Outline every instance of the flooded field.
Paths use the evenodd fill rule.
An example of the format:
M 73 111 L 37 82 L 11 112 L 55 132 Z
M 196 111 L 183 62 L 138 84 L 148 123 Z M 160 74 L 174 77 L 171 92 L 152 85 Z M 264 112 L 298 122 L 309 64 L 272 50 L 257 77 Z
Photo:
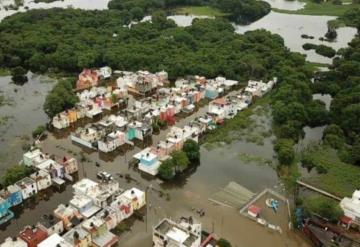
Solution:
M 29 73 L 28 75 L 29 81 L 22 86 L 13 84 L 10 76 L 0 77 L 0 96 L 4 97 L 5 103 L 0 106 L 0 164 L 1 162 L 0 172 L 3 172 L 7 167 L 17 163 L 20 161 L 23 152 L 22 145 L 28 145 L 31 141 L 31 133 L 38 125 L 45 125 L 48 120 L 46 115 L 42 109 L 45 98 L 49 90 L 51 90 L 55 82 L 55 81 L 45 76 L 36 75 Z

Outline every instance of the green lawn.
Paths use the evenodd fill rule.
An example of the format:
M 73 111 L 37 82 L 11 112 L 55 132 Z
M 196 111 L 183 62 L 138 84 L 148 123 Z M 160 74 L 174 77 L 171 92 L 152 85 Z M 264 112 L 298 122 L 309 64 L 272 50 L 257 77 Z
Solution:
M 1 68 L 0 66 L 0 76 L 9 76 L 11 74 L 9 70 L 4 68 Z
M 306 4 L 304 8 L 299 10 L 292 11 L 290 10 L 285 10 L 273 8 L 272 10 L 276 12 L 283 13 L 293 14 L 310 15 L 321 15 L 336 16 L 340 16 L 346 11 L 356 7 L 360 7 L 360 5 L 358 4 L 336 5 L 332 4 L 331 1 L 326 2 L 319 4 L 317 4 L 310 0 L 303 0 Z M 343 2 L 348 2 L 348 0 L 343 0 Z
M 187 15 L 208 16 L 211 17 L 222 16 L 226 16 L 226 13 L 224 13 L 217 9 L 207 6 L 188 6 L 186 7 L 181 7 L 176 9 L 175 12 L 176 14 Z
M 331 193 L 333 193 L 341 197 L 346 196 L 350 196 L 355 189 L 359 188 L 360 184 L 360 167 L 354 165 L 346 164 L 339 160 L 336 150 L 321 146 L 309 152 L 308 154 L 311 158 L 316 166 L 321 166 L 327 170 L 327 173 L 323 174 L 318 174 L 305 179 L 304 177 L 303 180 L 311 184 L 319 187 Z

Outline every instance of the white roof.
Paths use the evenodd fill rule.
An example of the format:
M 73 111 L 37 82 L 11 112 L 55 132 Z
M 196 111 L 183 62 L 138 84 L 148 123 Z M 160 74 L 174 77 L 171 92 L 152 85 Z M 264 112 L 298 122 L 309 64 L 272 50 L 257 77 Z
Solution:
M 5 239 L 5 242 L 0 245 L 0 247 L 27 247 L 27 243 L 18 237 L 17 237 L 16 241 L 13 241 L 13 239 L 9 237 Z
M 57 247 L 58 245 L 62 247 L 72 247 L 72 245 L 64 240 L 63 238 L 56 233 L 53 234 L 40 243 L 39 242 L 38 247 Z
M 36 166 L 39 169 L 50 169 L 48 168 L 52 165 L 54 168 L 59 167 L 63 167 L 55 161 L 51 159 L 47 159 L 47 160 L 41 163 Z
M 96 182 L 87 178 L 84 178 L 75 184 L 73 186 L 74 191 L 79 193 L 86 194 L 91 190 L 92 190 L 98 187 L 99 184 Z
M 132 192 L 134 192 L 135 197 L 140 198 L 143 196 L 144 196 L 144 192 L 134 187 L 132 189 L 126 190 L 123 194 L 129 198 L 133 198 L 134 196 L 133 197 Z
M 174 240 L 178 243 L 183 243 L 189 236 L 189 234 L 180 229 L 176 227 L 173 227 L 167 232 L 166 236 L 169 238 Z
M 139 152 L 134 155 L 133 154 L 133 158 L 140 160 L 142 156 L 148 154 L 146 153 L 150 153 L 151 149 L 151 147 L 147 147 L 149 148 L 146 148 Z

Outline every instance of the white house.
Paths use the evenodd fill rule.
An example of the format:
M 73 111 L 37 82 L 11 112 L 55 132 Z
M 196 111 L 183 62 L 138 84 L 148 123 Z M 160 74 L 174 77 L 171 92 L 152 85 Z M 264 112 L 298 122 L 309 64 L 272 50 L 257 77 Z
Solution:
M 141 208 L 146 204 L 145 194 L 146 193 L 136 188 L 131 188 L 133 189 L 126 190 L 123 194 L 125 197 L 131 200 L 133 210 L 137 210 Z
M 35 166 L 40 163 L 45 161 L 47 159 L 46 155 L 43 154 L 40 150 L 41 149 L 33 149 L 23 154 L 23 161 L 24 165 L 29 166 Z
M 64 169 L 65 173 L 70 175 L 76 173 L 78 170 L 78 163 L 76 159 L 72 157 L 63 157 L 62 161 L 58 163 L 64 167 Z
M 133 213 L 132 200 L 125 195 L 125 194 L 121 194 L 117 196 L 111 204 L 110 207 L 114 209 L 117 213 L 117 217 L 118 223 L 119 223 L 125 219 L 129 218 Z
M 117 148 L 124 144 L 125 144 L 125 133 L 121 131 L 115 131 L 113 132 L 112 132 L 102 139 L 98 141 L 98 149 L 103 152 L 107 153 L 113 151 Z
M 341 202 L 340 201 L 340 206 L 343 210 L 345 215 L 346 216 L 352 219 L 353 223 L 360 225 L 360 190 L 355 190 L 353 194 L 352 193 L 352 198 L 348 198 L 348 197 L 343 198 Z
M 153 239 L 154 247 L 174 246 L 181 247 L 201 247 L 201 224 L 194 224 L 191 219 L 187 220 L 184 219 L 179 222 L 175 222 L 169 219 L 165 218 L 157 225 L 153 229 Z
M 14 184 L 20 189 L 22 194 L 23 200 L 25 200 L 34 195 L 38 193 L 37 188 L 36 181 L 28 177 L 26 177 Z
M 112 74 L 112 70 L 109 66 L 105 66 L 105 67 L 100 68 L 100 76 L 105 79 L 106 79 L 110 78 Z
M 58 246 L 65 247 L 73 247 L 73 245 L 69 243 L 63 238 L 58 234 L 56 233 L 54 233 L 44 240 L 37 245 L 39 247 L 60 247 Z
M 7 238 L 6 238 L 4 242 L 0 245 L 0 247 L 28 247 L 27 243 L 20 238 L 19 237 L 15 237 L 11 238 L 9 237 Z
M 49 188 L 52 184 L 50 173 L 45 170 L 40 170 L 30 175 L 30 178 L 36 181 L 37 190 L 40 191 Z
M 49 236 L 56 233 L 57 234 L 62 234 L 64 231 L 64 225 L 62 220 L 56 217 L 52 214 L 46 215 L 48 214 L 44 215 L 43 215 L 38 222 L 37 226 L 41 229 L 47 232 Z

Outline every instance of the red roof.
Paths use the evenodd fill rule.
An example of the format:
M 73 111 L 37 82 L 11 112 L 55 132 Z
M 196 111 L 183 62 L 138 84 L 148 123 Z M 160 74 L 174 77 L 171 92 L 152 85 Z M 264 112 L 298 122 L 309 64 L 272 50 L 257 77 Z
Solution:
M 349 224 L 353 221 L 352 220 L 351 218 L 344 215 L 341 217 L 340 218 L 340 222 L 345 224 Z
M 47 238 L 48 236 L 47 232 L 37 227 L 33 228 L 29 226 L 27 226 L 20 232 L 19 237 L 23 240 L 28 244 L 28 247 L 35 247 L 41 242 Z
M 226 103 L 226 102 L 225 98 L 217 98 L 219 99 L 215 99 L 213 102 L 213 104 L 220 105 L 225 105 Z
M 248 211 L 252 212 L 252 213 L 257 215 L 260 214 L 261 210 L 261 208 L 257 206 L 253 205 L 251 205 L 250 207 L 249 205 Z

